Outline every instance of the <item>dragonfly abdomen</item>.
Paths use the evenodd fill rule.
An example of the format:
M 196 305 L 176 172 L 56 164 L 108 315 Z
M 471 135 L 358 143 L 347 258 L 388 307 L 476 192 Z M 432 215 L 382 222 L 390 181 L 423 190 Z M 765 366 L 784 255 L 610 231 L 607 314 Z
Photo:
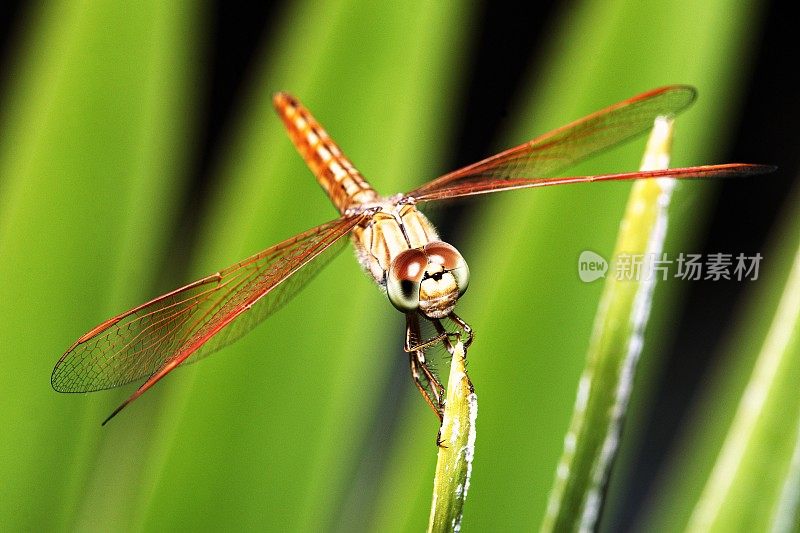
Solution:
M 286 93 L 280 92 L 273 97 L 274 106 L 285 125 L 290 138 L 300 154 L 313 172 L 318 181 L 340 213 L 344 213 L 348 207 L 376 201 L 378 195 L 311 114 L 297 99 Z

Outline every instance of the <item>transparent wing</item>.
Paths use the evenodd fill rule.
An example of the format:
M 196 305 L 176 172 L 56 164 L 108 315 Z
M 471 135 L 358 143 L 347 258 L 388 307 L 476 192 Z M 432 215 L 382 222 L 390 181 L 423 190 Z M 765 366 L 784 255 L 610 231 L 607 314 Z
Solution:
M 51 380 L 54 389 L 61 392 L 87 392 L 119 386 L 145 376 L 151 376 L 115 413 L 184 361 L 205 356 L 234 341 L 277 310 L 297 293 L 347 242 L 343 237 L 372 213 L 347 216 L 314 228 L 270 248 L 222 271 L 166 294 L 108 320 L 89 331 L 75 342 L 60 359 L 54 369 Z
M 673 116 L 686 108 L 696 99 L 696 91 L 693 87 L 676 85 L 652 90 L 611 106 L 515 147 L 473 164 L 442 176 L 406 194 L 419 202 L 460 196 L 458 186 L 467 191 L 476 184 L 501 180 L 545 179 L 593 155 L 608 149 L 649 130 L 657 116 Z M 433 193 L 445 190 L 450 192 L 446 195 L 438 196 Z M 482 192 L 502 189 L 496 187 Z

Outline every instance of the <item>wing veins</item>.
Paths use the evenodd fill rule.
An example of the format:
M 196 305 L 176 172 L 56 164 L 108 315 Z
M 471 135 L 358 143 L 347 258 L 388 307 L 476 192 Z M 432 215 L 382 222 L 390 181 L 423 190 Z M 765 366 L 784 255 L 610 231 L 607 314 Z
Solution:
M 327 262 L 315 258 L 333 256 L 324 252 L 374 212 L 369 211 L 358 215 L 342 217 L 297 235 L 212 275 L 160 296 L 100 324 L 83 336 L 61 357 L 54 370 L 51 380 L 55 389 L 67 392 L 98 390 L 124 384 L 145 375 L 151 376 L 148 387 L 154 383 L 153 376 L 167 368 L 173 368 L 195 353 L 205 356 L 235 340 L 286 302 L 302 288 L 304 281 L 283 283 L 304 267 L 314 263 L 306 272 L 309 279 Z M 260 301 L 277 290 L 276 294 L 250 319 L 232 329 L 225 327 Z M 221 336 L 214 337 L 224 328 L 229 332 Z M 330 251 L 338 251 L 338 246 Z
M 476 183 L 498 177 L 502 177 L 510 180 L 521 179 L 544 178 L 573 165 L 598 153 L 628 140 L 648 130 L 657 116 L 678 114 L 694 100 L 696 93 L 693 88 L 686 86 L 668 86 L 647 92 L 610 106 L 544 134 L 532 140 L 442 176 L 409 192 L 406 196 L 416 200 L 423 196 L 432 201 L 434 192 L 441 190 L 452 190 L 454 186 Z

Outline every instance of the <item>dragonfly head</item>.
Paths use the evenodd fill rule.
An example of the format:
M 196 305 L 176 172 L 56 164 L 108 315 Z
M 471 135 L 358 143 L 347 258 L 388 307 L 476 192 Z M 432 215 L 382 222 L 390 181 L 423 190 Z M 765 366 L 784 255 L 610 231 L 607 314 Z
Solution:
M 397 255 L 391 264 L 387 277 L 386 286 L 389 299 L 396 308 L 404 312 L 420 311 L 424 315 L 430 318 L 443 318 L 451 313 L 459 297 L 466 291 L 469 281 L 469 268 L 461 255 L 452 245 L 438 241 L 429 243 L 425 247 L 406 250 Z

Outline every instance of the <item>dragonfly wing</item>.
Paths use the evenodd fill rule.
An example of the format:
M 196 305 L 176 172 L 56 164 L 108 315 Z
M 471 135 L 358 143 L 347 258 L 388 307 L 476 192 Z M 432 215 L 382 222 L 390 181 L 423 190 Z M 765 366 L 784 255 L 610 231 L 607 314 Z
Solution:
M 608 107 L 525 143 L 463 168 L 444 175 L 410 192 L 407 196 L 417 199 L 428 196 L 434 191 L 490 180 L 507 180 L 545 178 L 563 170 L 589 157 L 628 140 L 649 130 L 657 116 L 673 116 L 688 107 L 696 97 L 696 90 L 689 86 L 675 85 L 652 90 Z
M 162 296 L 106 321 L 79 338 L 60 359 L 54 369 L 51 380 L 54 389 L 61 392 L 87 392 L 115 387 L 145 376 L 151 377 L 126 404 L 184 361 L 205 356 L 234 341 L 270 315 L 299 292 L 309 279 L 319 272 L 347 242 L 343 237 L 370 215 L 362 214 L 341 218 L 311 229 L 219 272 Z
M 549 178 L 515 179 L 487 178 L 461 183 L 444 184 L 440 187 L 420 193 L 415 193 L 414 200 L 418 203 L 439 200 L 445 200 L 502 191 L 572 183 L 580 183 L 606 181 L 626 181 L 664 177 L 678 179 L 704 179 L 718 177 L 731 177 L 765 173 L 773 171 L 775 167 L 767 165 L 733 163 L 729 164 L 712 165 L 610 174 Z

